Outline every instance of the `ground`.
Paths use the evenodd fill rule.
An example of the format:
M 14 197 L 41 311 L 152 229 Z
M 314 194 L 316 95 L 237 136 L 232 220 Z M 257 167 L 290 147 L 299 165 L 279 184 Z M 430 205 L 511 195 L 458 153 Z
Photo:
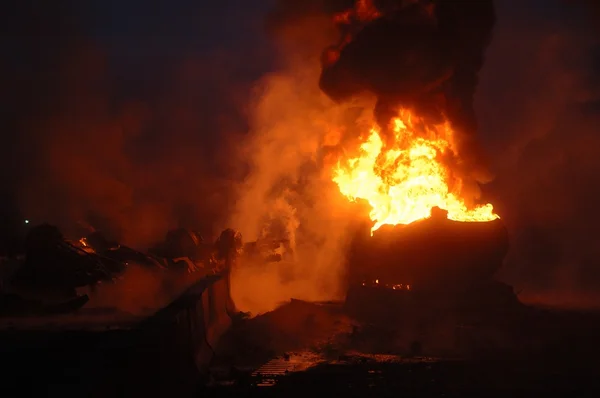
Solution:
M 433 324 L 436 333 L 416 328 L 407 320 L 403 321 L 404 327 L 413 330 L 412 335 L 390 321 L 386 325 L 360 322 L 345 315 L 347 309 L 337 304 L 313 304 L 294 301 L 288 305 L 263 316 L 239 322 L 221 342 L 211 370 L 211 381 L 202 393 L 211 396 L 243 395 L 292 396 L 337 392 L 355 396 L 397 396 L 401 394 L 416 396 L 463 396 L 468 393 L 489 397 L 541 394 L 554 396 L 600 391 L 600 367 L 597 363 L 600 344 L 595 337 L 600 324 L 600 313 L 552 311 L 527 308 L 514 319 L 480 325 L 465 335 L 460 327 L 449 333 L 450 323 L 447 318 L 441 323 Z

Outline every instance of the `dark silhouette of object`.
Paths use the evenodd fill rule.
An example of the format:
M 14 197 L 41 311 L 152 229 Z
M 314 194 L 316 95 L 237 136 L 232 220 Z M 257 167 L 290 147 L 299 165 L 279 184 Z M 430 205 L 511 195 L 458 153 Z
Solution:
M 99 281 L 112 281 L 112 274 L 96 255 L 87 253 L 81 249 L 67 242 L 57 227 L 45 224 L 32 228 L 27 235 L 25 241 L 25 261 L 16 273 L 13 279 L 13 283 L 52 289 L 62 289 L 74 291 L 75 288 L 94 284 Z
M 448 220 L 445 211 L 434 208 L 431 217 L 406 225 L 384 225 L 370 236 L 367 231 L 359 231 L 352 245 L 349 261 L 352 283 L 360 283 L 366 278 L 392 284 L 409 284 L 412 288 L 422 290 L 462 290 L 466 286 L 491 279 L 495 273 L 501 266 L 509 246 L 507 230 L 500 219 L 487 222 L 460 222 Z

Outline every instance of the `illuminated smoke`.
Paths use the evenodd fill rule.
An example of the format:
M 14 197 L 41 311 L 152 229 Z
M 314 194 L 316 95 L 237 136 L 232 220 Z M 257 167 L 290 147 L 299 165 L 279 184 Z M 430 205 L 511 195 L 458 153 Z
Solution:
M 374 93 L 378 100 L 375 110 L 375 114 L 381 127 L 385 129 L 400 106 L 410 108 L 434 122 L 445 116 L 450 120 L 457 135 L 456 139 L 463 168 L 480 182 L 485 182 L 489 177 L 476 137 L 477 125 L 473 108 L 473 98 L 478 81 L 478 73 L 483 63 L 484 51 L 491 39 L 495 18 L 493 0 L 470 1 L 464 0 L 442 1 L 406 1 L 398 0 L 378 1 L 356 0 L 354 7 L 337 14 L 340 39 L 338 43 L 327 48 L 323 55 L 323 69 L 320 80 L 321 87 L 333 100 L 342 101 L 365 92 Z

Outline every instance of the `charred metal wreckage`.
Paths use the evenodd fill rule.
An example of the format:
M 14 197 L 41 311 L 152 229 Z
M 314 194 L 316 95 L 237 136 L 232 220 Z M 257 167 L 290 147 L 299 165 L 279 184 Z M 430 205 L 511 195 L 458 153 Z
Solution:
M 102 383 L 101 395 L 129 389 L 136 394 L 142 389 L 155 393 L 160 389 L 189 391 L 200 375 L 206 375 L 218 341 L 240 315 L 230 298 L 229 271 L 241 257 L 253 263 L 293 260 L 293 253 L 287 240 L 243 242 L 240 233 L 228 228 L 213 242 L 207 242 L 196 232 L 184 229 L 170 231 L 161 243 L 143 252 L 110 241 L 97 232 L 73 241 L 66 240 L 57 228 L 45 224 L 30 230 L 26 238 L 24 256 L 11 260 L 18 268 L 3 288 L 0 304 L 0 356 L 15 373 L 33 372 L 30 358 L 35 358 L 39 371 L 49 377 L 54 377 L 48 368 L 78 370 L 94 380 L 85 383 L 99 389 L 94 377 L 110 378 L 110 382 Z M 495 281 L 492 276 L 500 267 L 508 248 L 507 232 L 500 220 L 468 223 L 449 221 L 443 211 L 434 209 L 430 218 L 409 225 L 383 226 L 371 236 L 370 225 L 359 229 L 349 252 L 349 288 L 342 311 L 363 325 L 353 332 L 356 338 L 370 333 L 366 325 L 384 324 L 387 329 L 399 320 L 401 330 L 417 324 L 418 334 L 428 327 L 434 329 L 452 313 L 452 323 L 469 330 L 485 316 L 494 318 L 504 309 L 514 310 L 520 306 L 511 287 Z M 127 273 L 134 269 L 143 270 L 164 283 L 160 289 L 170 291 L 166 298 L 154 300 L 154 306 L 140 313 L 128 313 L 128 308 L 110 307 L 97 303 L 98 297 L 123 294 L 117 287 L 123 285 L 128 297 Z M 409 345 L 413 356 L 422 350 L 422 341 L 418 335 Z M 134 278 L 134 292 L 144 292 L 143 282 Z
M 508 248 L 508 233 L 501 220 L 478 222 L 457 222 L 448 219 L 446 212 L 434 207 L 431 217 L 406 225 L 386 225 L 371 233 L 372 223 L 366 220 L 363 226 L 358 225 L 348 253 L 348 290 L 343 303 L 302 303 L 295 301 L 271 313 L 291 331 L 304 336 L 310 336 L 318 319 L 321 325 L 329 325 L 333 337 L 328 337 L 325 343 L 306 337 L 306 346 L 312 347 L 324 344 L 323 355 L 310 361 L 338 366 L 347 365 L 355 359 L 357 354 L 389 354 L 389 358 L 383 360 L 405 363 L 443 358 L 461 359 L 474 358 L 479 359 L 514 355 L 536 335 L 522 328 L 532 313 L 518 299 L 512 287 L 495 279 L 494 275 L 501 267 Z M 260 367 L 253 373 L 255 385 L 276 384 L 294 372 L 291 368 L 298 365 L 298 361 L 290 361 L 282 351 L 279 356 Z M 305 352 L 294 347 L 286 352 L 302 356 Z M 347 330 L 340 332 L 336 325 L 348 325 Z M 286 327 L 275 325 L 272 329 L 280 330 Z M 274 340 L 285 340 L 276 334 Z M 266 313 L 264 322 L 268 322 Z
M 0 314 L 7 315 L 14 314 L 55 312 L 68 312 L 85 306 L 89 299 L 87 294 L 77 294 L 77 289 L 87 287 L 93 291 L 101 284 L 116 284 L 131 264 L 159 273 L 197 272 L 201 269 L 209 269 L 213 273 L 219 273 L 228 260 L 223 248 L 228 245 L 229 250 L 236 250 L 235 244 L 236 234 L 230 230 L 225 230 L 214 244 L 207 244 L 198 239 L 193 231 L 181 230 L 168 233 L 164 243 L 148 253 L 144 253 L 108 240 L 98 231 L 74 241 L 67 240 L 56 227 L 45 224 L 31 228 L 25 239 L 25 252 L 22 257 L 11 260 L 18 263 L 17 269 L 5 286 L 0 307 Z M 185 245 L 185 237 L 194 242 L 195 246 L 193 250 Z M 47 302 L 58 302 L 58 305 L 44 306 Z M 37 297 L 36 301 L 29 297 Z
M 108 240 L 98 231 L 76 240 L 67 240 L 56 227 L 49 225 L 31 227 L 25 238 L 23 254 L 2 261 L 4 277 L 0 298 L 0 359 L 10 371 L 5 380 L 20 380 L 24 374 L 39 374 L 39 382 L 29 386 L 34 394 L 36 386 L 47 388 L 57 383 L 63 387 L 72 385 L 77 395 L 106 396 L 115 391 L 130 391 L 134 396 L 142 390 L 156 394 L 161 388 L 170 391 L 188 391 L 204 372 L 213 355 L 215 345 L 236 318 L 244 315 L 236 310 L 230 297 L 229 272 L 244 251 L 241 234 L 231 229 L 224 230 L 214 242 L 207 242 L 196 232 L 184 229 L 170 231 L 163 242 L 144 252 Z M 245 244 L 255 249 L 246 254 L 271 259 L 276 255 L 256 245 Z M 15 381 L 13 388 L 22 395 L 27 387 Z M 63 380 L 67 374 L 72 374 L 73 380 Z M 82 385 L 94 391 L 82 391 Z
M 449 220 L 446 212 L 438 208 L 433 208 L 431 217 L 408 225 L 384 226 L 371 235 L 369 229 L 362 229 L 353 240 L 350 252 L 349 269 L 351 282 L 346 304 L 351 311 L 374 315 L 373 308 L 382 311 L 398 311 L 395 303 L 406 309 L 406 302 L 410 301 L 412 306 L 427 308 L 427 303 L 444 303 L 457 309 L 478 306 L 488 311 L 507 304 L 510 308 L 520 305 L 511 287 L 495 280 L 494 275 L 501 267 L 509 246 L 507 230 L 500 219 L 484 222 L 460 222 Z

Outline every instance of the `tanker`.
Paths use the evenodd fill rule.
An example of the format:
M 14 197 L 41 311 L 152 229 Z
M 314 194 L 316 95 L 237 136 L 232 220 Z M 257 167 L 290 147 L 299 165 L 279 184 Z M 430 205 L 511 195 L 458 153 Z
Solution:
M 406 319 L 409 315 L 429 313 L 432 317 L 439 317 L 443 314 L 469 314 L 472 320 L 507 310 L 511 313 L 521 305 L 511 286 L 494 279 L 494 275 L 501 267 L 509 246 L 508 232 L 500 219 L 484 222 L 461 222 L 449 220 L 445 211 L 434 207 L 430 217 L 407 225 L 386 225 L 371 233 L 369 224 L 359 229 L 352 243 L 349 258 L 349 287 L 346 299 L 346 307 L 351 314 L 361 319 L 378 320 Z
M 408 285 L 412 288 L 422 290 L 449 290 L 460 289 L 478 282 L 491 279 L 501 266 L 508 249 L 508 233 L 500 219 L 487 222 L 460 222 L 449 220 L 444 212 L 438 209 L 433 209 L 431 217 L 406 225 L 384 225 L 370 236 L 369 231 L 363 230 L 355 238 L 351 249 L 350 270 L 355 282 L 377 281 L 381 284 L 398 285 Z

